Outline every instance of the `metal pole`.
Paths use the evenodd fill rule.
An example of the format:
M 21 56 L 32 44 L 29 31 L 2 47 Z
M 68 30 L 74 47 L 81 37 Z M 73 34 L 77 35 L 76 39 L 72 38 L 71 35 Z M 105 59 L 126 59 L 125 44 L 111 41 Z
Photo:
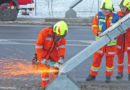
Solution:
M 36 0 L 35 1 L 35 17 L 37 14 L 37 10 L 36 9 L 37 5 L 36 4 Z
M 76 6 L 81 2 L 84 0 L 78 0 L 77 2 L 73 3 L 70 7 L 70 8 L 74 8 Z
M 98 1 L 98 13 L 99 11 L 99 0 Z

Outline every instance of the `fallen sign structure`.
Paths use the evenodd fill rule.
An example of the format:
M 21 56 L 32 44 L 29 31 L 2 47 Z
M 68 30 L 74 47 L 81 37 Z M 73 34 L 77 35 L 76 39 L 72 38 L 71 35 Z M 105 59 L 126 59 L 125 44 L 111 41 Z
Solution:
M 75 56 L 73 57 L 64 64 L 60 69 L 59 76 L 57 76 L 54 80 L 53 79 L 47 87 L 46 90 L 80 90 L 80 86 L 78 85 L 65 74 L 70 71 L 76 67 L 84 61 L 89 57 L 95 52 L 100 49 L 100 48 L 108 43 L 118 36 L 123 33 L 125 33 L 127 28 L 130 28 L 130 14 L 128 14 L 128 15 L 121 19 L 116 23 L 101 34 L 100 33 L 101 38 L 97 41 L 96 41 L 89 46 L 87 47 Z

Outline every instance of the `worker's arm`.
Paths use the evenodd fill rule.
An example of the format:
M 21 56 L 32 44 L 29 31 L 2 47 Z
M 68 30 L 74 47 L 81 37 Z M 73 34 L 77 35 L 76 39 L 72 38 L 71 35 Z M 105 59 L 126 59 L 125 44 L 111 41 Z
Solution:
M 62 39 L 58 44 L 57 49 L 58 47 L 58 53 L 60 57 L 65 58 L 65 50 L 66 40 L 67 39 L 63 38 Z
M 93 21 L 92 24 L 92 32 L 96 35 L 98 35 L 98 32 L 100 32 L 98 25 L 98 14 L 95 15 L 97 16 L 95 16 Z
M 63 59 L 65 58 L 65 51 L 66 39 L 64 38 L 62 38 L 62 40 L 58 42 L 57 49 L 58 47 L 58 54 L 60 57 L 60 58 L 57 63 L 54 64 L 53 67 L 58 68 L 58 70 L 63 63 Z
M 44 43 L 46 35 L 47 34 L 43 31 L 45 30 L 41 30 L 39 34 L 37 39 L 35 48 L 37 56 L 37 60 L 40 61 L 42 59 L 47 59 L 43 57 L 47 56 L 46 55 L 47 51 L 45 50 L 44 49 Z

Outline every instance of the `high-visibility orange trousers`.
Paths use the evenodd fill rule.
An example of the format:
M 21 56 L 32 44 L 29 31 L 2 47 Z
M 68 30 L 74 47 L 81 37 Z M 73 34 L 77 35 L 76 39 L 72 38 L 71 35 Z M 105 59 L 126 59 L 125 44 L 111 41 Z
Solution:
M 95 53 L 94 56 L 94 58 L 90 72 L 90 75 L 97 76 L 100 66 L 102 59 L 103 55 L 98 53 Z M 110 56 L 106 56 L 106 76 L 112 76 L 113 74 L 113 65 L 114 59 L 114 55 L 108 55 Z
M 124 67 L 124 53 L 126 52 L 121 52 L 118 54 L 118 58 L 117 65 L 118 73 L 123 73 Z M 128 59 L 128 74 L 130 74 L 130 50 L 127 51 Z
M 40 76 L 42 77 L 41 86 L 44 88 L 46 88 L 50 81 L 51 80 L 53 80 L 58 74 L 58 70 L 52 68 L 46 65 L 44 65 L 42 66 L 44 70 L 43 71 L 42 75 Z

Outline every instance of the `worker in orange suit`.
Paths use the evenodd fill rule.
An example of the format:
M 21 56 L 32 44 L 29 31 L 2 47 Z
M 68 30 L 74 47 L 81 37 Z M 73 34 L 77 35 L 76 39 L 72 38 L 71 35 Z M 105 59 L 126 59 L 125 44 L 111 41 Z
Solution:
M 66 36 L 68 31 L 68 27 L 66 23 L 67 22 L 61 21 L 57 22 L 53 27 L 48 27 L 41 30 L 38 36 L 35 48 L 36 50 L 36 54 L 35 58 L 37 59 L 36 62 L 37 64 L 38 62 L 39 68 L 42 67 L 43 67 L 44 71 L 43 69 L 42 78 L 42 82 L 41 86 L 45 89 L 50 81 L 51 80 L 55 78 L 55 76 L 59 73 L 57 72 L 50 72 L 52 68 L 52 67 L 57 68 L 58 68 L 63 64 L 63 60 L 65 57 L 65 49 L 66 41 L 65 36 Z M 33 59 L 33 63 L 35 62 Z
M 96 77 L 98 73 L 102 59 L 102 58 L 105 54 L 106 58 L 106 81 L 108 84 L 111 80 L 111 76 L 113 75 L 113 65 L 114 57 L 116 53 L 116 44 L 117 40 L 115 39 L 111 41 L 111 42 L 104 46 L 102 48 L 95 52 L 93 56 L 94 56 L 94 58 L 90 72 L 89 76 L 87 77 L 86 81 L 90 81 L 95 80 Z M 96 35 L 96 39 L 97 41 L 100 37 L 100 34 L 106 30 L 115 23 L 119 20 L 119 15 L 118 15 L 114 13 L 113 14 L 114 7 L 113 9 L 113 4 L 111 0 L 103 0 L 101 6 L 101 8 L 102 12 L 98 12 L 94 18 L 92 25 L 92 29 L 93 33 Z
M 124 52 L 127 51 L 128 57 L 128 78 L 130 81 L 130 29 L 129 27 L 125 34 L 120 34 L 122 35 L 118 36 L 117 41 L 117 50 L 118 60 L 116 61 L 118 61 L 117 65 L 118 73 L 116 77 L 117 79 L 121 79 L 123 76 L 124 62 Z M 130 13 L 130 0 L 122 0 L 120 4 L 121 11 L 117 12 L 118 15 L 120 15 L 120 19 L 121 18 L 125 16 Z

